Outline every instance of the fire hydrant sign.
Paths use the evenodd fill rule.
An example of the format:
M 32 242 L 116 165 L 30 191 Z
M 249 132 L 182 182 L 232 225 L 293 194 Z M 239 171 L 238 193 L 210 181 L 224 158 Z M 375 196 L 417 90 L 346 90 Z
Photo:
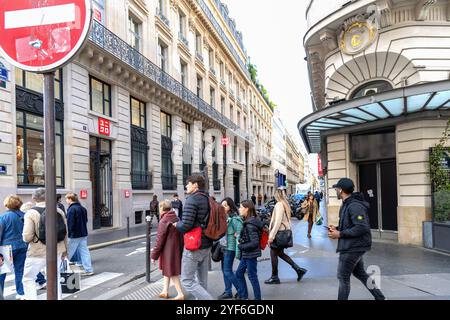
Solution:
M 92 14 L 91 0 L 6 0 L 0 2 L 0 53 L 13 65 L 27 71 L 36 72 L 48 72 L 56 69 L 68 62 L 78 51 L 82 46 L 87 38 L 91 22 Z

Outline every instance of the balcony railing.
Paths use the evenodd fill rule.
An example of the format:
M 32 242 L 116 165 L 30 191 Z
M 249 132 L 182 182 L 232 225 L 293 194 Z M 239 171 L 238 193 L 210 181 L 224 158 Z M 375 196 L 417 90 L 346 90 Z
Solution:
M 189 48 L 189 42 L 184 35 L 180 32 L 179 35 L 179 39 L 181 42 L 182 43 L 188 48 Z
M 220 83 L 225 87 L 226 87 L 226 84 L 224 79 L 221 79 Z
M 160 9 L 157 9 L 157 15 L 164 23 L 168 27 L 170 27 L 170 21 L 168 19 L 163 13 Z
M 216 72 L 214 68 L 210 67 L 210 71 L 209 69 L 210 74 L 212 74 L 215 78 L 216 76 Z
M 196 51 L 196 58 L 200 60 L 203 64 L 204 61 L 204 58 L 202 54 L 200 52 Z
M 241 129 L 222 114 L 196 95 L 196 94 L 184 86 L 178 81 L 165 72 L 163 70 L 130 46 L 124 41 L 97 21 L 94 19 L 89 37 L 89 40 L 96 45 L 109 53 L 128 65 L 136 71 L 179 98 L 216 122 L 224 126 L 233 131 L 244 139 L 249 141 L 249 137 Z
M 162 177 L 162 184 L 163 190 L 176 190 L 177 188 L 177 175 L 166 175 L 162 174 L 161 179 Z
M 132 170 L 131 173 L 132 188 L 136 190 L 151 190 L 153 187 L 153 176 L 151 172 L 145 173 L 144 173 L 140 171 L 136 171 Z
M 221 180 L 217 179 L 213 180 L 213 185 L 214 191 L 220 191 L 221 189 Z

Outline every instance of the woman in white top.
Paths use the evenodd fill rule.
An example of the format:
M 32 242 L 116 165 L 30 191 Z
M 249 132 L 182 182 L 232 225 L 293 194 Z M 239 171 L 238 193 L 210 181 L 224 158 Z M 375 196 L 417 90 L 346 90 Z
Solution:
M 284 253 L 284 248 L 278 247 L 274 240 L 278 231 L 287 230 L 291 230 L 291 210 L 286 198 L 283 190 L 277 189 L 274 196 L 277 203 L 273 211 L 269 228 L 269 238 L 268 242 L 271 248 L 272 277 L 265 281 L 265 284 L 279 284 L 280 280 L 278 276 L 278 257 L 288 263 L 298 273 L 297 281 L 301 280 L 307 270 L 298 266 L 289 256 Z

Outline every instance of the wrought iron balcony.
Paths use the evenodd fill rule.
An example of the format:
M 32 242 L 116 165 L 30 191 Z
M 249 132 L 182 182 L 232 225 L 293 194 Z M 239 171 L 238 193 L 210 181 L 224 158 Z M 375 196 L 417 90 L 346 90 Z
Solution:
M 200 52 L 196 51 L 196 58 L 200 60 L 203 64 L 204 61 L 204 58 L 202 54 Z
M 216 72 L 214 68 L 212 67 L 211 66 L 209 71 L 215 78 L 216 76 Z
M 221 189 L 221 180 L 219 179 L 214 179 L 213 181 L 213 185 L 214 191 L 220 191 Z
M 177 188 L 177 175 L 172 175 L 174 174 L 168 175 L 164 175 L 163 173 L 161 177 L 162 179 L 162 184 L 163 190 L 176 190 Z
M 180 32 L 179 35 L 179 39 L 181 42 L 182 43 L 188 48 L 189 48 L 189 42 L 184 35 Z
M 222 80 L 220 81 L 221 85 L 224 85 L 222 86 L 226 87 L 226 84 L 224 79 L 220 79 Z
M 93 20 L 91 31 L 89 35 L 89 40 L 94 44 L 128 65 L 143 76 L 149 79 L 199 111 L 216 122 L 224 126 L 233 131 L 244 139 L 249 141 L 249 137 L 244 134 L 239 128 L 222 114 L 199 97 L 193 92 L 184 86 L 178 81 L 165 72 L 159 67 L 153 63 L 147 58 L 130 46 L 124 41 L 97 21 Z
M 160 9 L 157 9 L 157 16 L 163 21 L 166 26 L 170 28 L 170 21 L 168 19 L 163 13 Z
M 132 188 L 135 190 L 151 190 L 153 187 L 153 176 L 151 172 L 145 172 L 132 170 L 131 173 Z

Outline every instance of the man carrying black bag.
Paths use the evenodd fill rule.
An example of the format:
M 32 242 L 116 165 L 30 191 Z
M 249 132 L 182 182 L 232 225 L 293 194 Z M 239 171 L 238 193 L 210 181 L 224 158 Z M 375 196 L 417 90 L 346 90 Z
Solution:
M 290 265 L 296 272 L 298 276 L 297 281 L 301 280 L 307 270 L 298 266 L 289 256 L 284 253 L 284 249 L 293 246 L 293 237 L 291 227 L 291 210 L 288 201 L 287 201 L 283 190 L 277 189 L 275 193 L 275 198 L 277 202 L 274 208 L 269 228 L 269 238 L 268 242 L 270 245 L 271 251 L 272 277 L 265 281 L 265 284 L 280 284 L 280 280 L 278 276 L 278 257 L 279 257 Z
M 339 227 L 330 225 L 328 236 L 332 239 L 339 239 L 337 248 L 337 252 L 340 253 L 338 269 L 339 289 L 338 300 L 348 300 L 350 292 L 350 278 L 352 274 L 365 285 L 376 300 L 386 300 L 381 291 L 371 282 L 369 283 L 370 277 L 366 272 L 364 267 L 363 256 L 365 252 L 370 250 L 372 241 L 368 213 L 369 204 L 365 202 L 363 196 L 359 193 L 354 193 L 354 184 L 352 180 L 347 178 L 342 178 L 332 187 L 336 190 L 337 198 L 343 201 L 339 214 Z

